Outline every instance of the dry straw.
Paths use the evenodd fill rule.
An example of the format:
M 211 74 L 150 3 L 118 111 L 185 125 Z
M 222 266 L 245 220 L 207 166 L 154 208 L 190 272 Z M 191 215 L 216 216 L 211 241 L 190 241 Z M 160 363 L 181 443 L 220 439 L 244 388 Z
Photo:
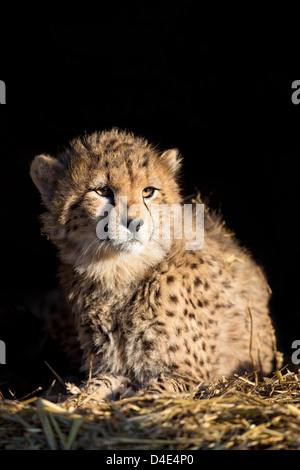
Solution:
M 173 450 L 212 449 L 300 449 L 300 374 L 286 369 L 276 373 L 270 378 L 263 377 L 258 381 L 253 373 L 220 382 L 203 390 L 199 389 L 192 394 L 165 396 L 152 396 L 148 395 L 120 400 L 116 402 L 96 402 L 87 395 L 71 395 L 68 400 L 60 404 L 55 404 L 45 399 L 35 397 L 26 401 L 8 400 L 0 400 L 0 449 L 108 449 L 112 450 L 131 449 L 166 449 Z

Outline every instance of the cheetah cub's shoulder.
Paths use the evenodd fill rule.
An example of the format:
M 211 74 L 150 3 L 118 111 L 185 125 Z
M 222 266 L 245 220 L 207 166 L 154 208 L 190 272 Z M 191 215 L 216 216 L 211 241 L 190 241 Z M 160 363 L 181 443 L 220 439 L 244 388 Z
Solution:
M 191 225 L 189 231 L 197 235 L 197 204 L 192 216 L 181 200 L 178 178 L 181 162 L 178 151 L 173 149 L 161 153 L 144 139 L 116 129 L 106 132 L 98 132 L 72 141 L 67 149 L 55 158 L 48 155 L 37 156 L 32 163 L 31 176 L 41 195 L 46 211 L 42 216 L 44 229 L 58 249 L 61 265 L 59 276 L 62 289 L 70 306 L 82 351 L 82 370 L 88 374 L 92 358 L 92 378 L 90 387 L 94 387 L 96 397 L 109 399 L 130 393 L 149 391 L 167 393 L 184 391 L 202 382 L 209 382 L 253 367 L 249 354 L 250 335 L 252 331 L 252 354 L 257 366 L 267 373 L 271 371 L 273 356 L 272 342 L 273 334 L 268 309 L 268 286 L 260 269 L 246 252 L 232 238 L 220 221 L 205 210 L 204 223 L 204 238 L 199 246 L 191 245 L 186 226 Z

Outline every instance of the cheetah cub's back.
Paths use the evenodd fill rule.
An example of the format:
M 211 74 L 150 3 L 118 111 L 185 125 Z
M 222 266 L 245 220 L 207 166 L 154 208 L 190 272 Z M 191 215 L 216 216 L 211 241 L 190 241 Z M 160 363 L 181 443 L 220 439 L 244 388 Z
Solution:
M 144 139 L 116 129 L 106 132 L 98 132 L 73 140 L 68 148 L 56 157 L 41 155 L 35 158 L 31 167 L 31 176 L 41 195 L 46 211 L 42 216 L 43 228 L 57 248 L 61 263 L 59 274 L 60 283 L 72 313 L 82 352 L 82 370 L 88 373 L 92 362 L 92 379 L 89 386 L 95 391 L 95 397 L 107 399 L 136 392 L 151 391 L 167 393 L 187 390 L 202 382 L 208 382 L 253 368 L 249 353 L 250 337 L 252 333 L 252 354 L 257 368 L 268 374 L 272 368 L 273 352 L 272 345 L 273 333 L 268 310 L 268 286 L 261 270 L 246 251 L 240 247 L 223 225 L 220 220 L 205 210 L 203 243 L 191 245 L 186 226 L 195 234 L 198 210 L 195 202 L 193 215 L 186 211 L 181 198 L 178 177 L 181 161 L 178 151 L 173 149 L 161 153 Z

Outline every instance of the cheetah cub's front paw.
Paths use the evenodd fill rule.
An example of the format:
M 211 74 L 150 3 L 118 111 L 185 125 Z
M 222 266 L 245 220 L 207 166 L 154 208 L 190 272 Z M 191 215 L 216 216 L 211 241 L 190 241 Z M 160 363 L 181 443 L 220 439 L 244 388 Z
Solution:
M 141 396 L 145 394 L 176 394 L 186 392 L 190 392 L 196 388 L 196 384 L 191 380 L 187 377 L 181 376 L 177 374 L 167 373 L 160 373 L 158 376 L 153 378 L 138 391 L 137 395 Z
M 101 374 L 97 376 L 92 378 L 90 382 L 86 383 L 81 386 L 82 393 L 83 393 L 90 399 L 95 401 L 106 400 L 113 401 L 117 400 L 121 398 L 127 398 L 135 395 L 136 391 L 134 386 L 130 380 L 122 376 L 111 374 Z

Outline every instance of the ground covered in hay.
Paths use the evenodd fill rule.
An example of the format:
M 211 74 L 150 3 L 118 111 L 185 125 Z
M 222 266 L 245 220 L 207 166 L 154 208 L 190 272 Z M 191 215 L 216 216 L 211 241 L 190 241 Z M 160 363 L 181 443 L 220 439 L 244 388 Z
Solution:
M 269 378 L 258 379 L 252 375 L 246 375 L 222 382 L 206 390 L 199 391 L 195 394 L 166 396 L 149 396 L 135 397 L 114 402 L 95 403 L 89 396 L 76 395 L 64 404 L 55 404 L 38 396 L 22 401 L 0 399 L 0 449 L 64 449 L 149 450 L 246 449 L 300 449 L 300 372 L 291 372 L 286 369 Z

